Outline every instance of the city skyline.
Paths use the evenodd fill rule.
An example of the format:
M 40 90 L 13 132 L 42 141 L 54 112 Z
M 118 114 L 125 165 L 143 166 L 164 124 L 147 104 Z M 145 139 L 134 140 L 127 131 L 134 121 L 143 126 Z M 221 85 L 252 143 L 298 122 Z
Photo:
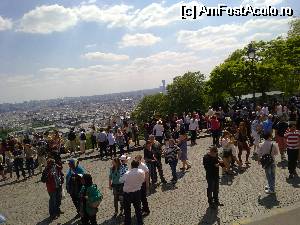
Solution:
M 124 0 L 111 3 L 101 0 L 67 0 L 63 1 L 49 0 L 41 2 L 36 0 L 22 2 L 15 0 L 2 0 L 0 4 L 0 44 L 1 48 L 0 57 L 1 64 L 0 71 L 0 103 L 9 102 L 20 102 L 32 100 L 57 99 L 55 98 L 99 95 L 155 88 L 161 84 L 161 80 L 166 80 L 169 84 L 174 77 L 189 71 L 200 71 L 208 76 L 211 70 L 229 56 L 235 49 L 245 47 L 250 41 L 259 40 L 270 40 L 279 36 L 285 36 L 288 30 L 290 18 L 286 17 L 232 17 L 228 16 L 218 17 L 205 17 L 195 20 L 181 20 L 180 9 L 182 5 L 200 5 L 217 6 L 220 2 L 230 6 L 237 6 L 248 4 L 256 6 L 265 6 L 270 5 L 277 7 L 289 6 L 297 13 L 300 7 L 293 0 L 262 0 L 226 1 L 222 2 L 217 0 L 207 1 L 150 1 Z

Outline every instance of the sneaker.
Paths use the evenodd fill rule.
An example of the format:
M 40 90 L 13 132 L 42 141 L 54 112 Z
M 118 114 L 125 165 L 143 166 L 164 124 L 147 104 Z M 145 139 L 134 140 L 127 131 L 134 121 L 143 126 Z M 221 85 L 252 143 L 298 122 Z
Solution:
M 269 186 L 267 184 L 265 187 L 265 190 L 269 190 Z
M 275 191 L 272 191 L 268 189 L 269 190 L 265 190 L 265 193 L 268 194 L 275 194 Z
M 293 173 L 292 175 L 291 173 L 288 178 L 289 179 L 293 179 L 294 177 Z
M 225 205 L 219 202 L 216 202 L 215 205 L 218 206 L 223 206 Z

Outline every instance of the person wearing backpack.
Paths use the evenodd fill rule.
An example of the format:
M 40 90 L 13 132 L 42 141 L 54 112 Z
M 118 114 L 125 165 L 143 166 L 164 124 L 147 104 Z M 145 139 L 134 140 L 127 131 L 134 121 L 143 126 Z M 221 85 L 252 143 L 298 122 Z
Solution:
M 275 167 L 276 169 L 275 161 L 275 157 L 279 152 L 278 145 L 272 141 L 272 135 L 271 133 L 267 133 L 266 135 L 265 133 L 265 140 L 260 147 L 258 151 L 258 156 L 260 160 L 258 160 L 258 163 L 261 164 L 265 172 L 268 184 L 268 185 L 265 186 L 265 193 L 270 194 L 275 194 Z
M 84 168 L 79 165 L 79 161 L 75 159 L 70 159 L 69 161 L 68 159 L 69 169 L 67 172 L 66 179 L 66 189 L 67 191 L 70 195 L 73 203 L 76 209 L 78 214 L 80 213 L 80 193 L 82 186 L 81 179 L 83 175 L 85 172 Z
M 93 184 L 92 177 L 90 174 L 84 174 L 82 178 L 82 183 L 83 185 L 80 192 L 80 209 L 81 221 L 83 225 L 97 225 L 97 214 L 99 205 L 103 198 L 103 196 L 96 184 Z

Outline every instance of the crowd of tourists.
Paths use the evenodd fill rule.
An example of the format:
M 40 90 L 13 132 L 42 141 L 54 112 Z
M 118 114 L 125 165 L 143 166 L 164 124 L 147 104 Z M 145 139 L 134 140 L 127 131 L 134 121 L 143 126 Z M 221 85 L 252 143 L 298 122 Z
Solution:
M 205 132 L 212 136 L 212 145 L 203 158 L 203 163 L 206 173 L 207 185 L 207 196 L 210 207 L 215 208 L 222 205 L 219 199 L 219 168 L 222 168 L 222 176 L 232 176 L 235 170 L 242 173 L 253 162 L 251 159 L 260 163 L 265 171 L 267 182 L 265 193 L 270 194 L 275 194 L 275 157 L 280 153 L 280 160 L 284 162 L 287 156 L 289 175 L 288 179 L 293 179 L 297 177 L 296 168 L 299 160 L 300 136 L 299 128 L 300 122 L 299 110 L 294 104 L 284 105 L 278 102 L 270 107 L 266 104 L 261 105 L 247 104 L 231 107 L 225 110 L 220 107 L 216 109 L 210 107 L 206 113 L 194 112 L 173 115 L 165 118 L 152 118 L 140 129 L 136 123 L 129 124 L 125 120 L 121 126 L 114 122 L 111 127 L 97 129 L 93 126 L 89 135 L 93 149 L 98 149 L 100 158 L 109 157 L 113 161 L 109 171 L 108 184 L 113 193 L 114 216 L 124 216 L 125 225 L 131 224 L 131 204 L 134 206 L 137 224 L 143 224 L 143 217 L 149 215 L 151 208 L 148 203 L 147 198 L 151 187 L 155 188 L 158 182 L 158 174 L 162 185 L 167 183 L 163 170 L 164 163 L 169 166 L 172 175 L 171 184 L 175 186 L 178 180 L 176 168 L 180 160 L 182 164 L 180 170 L 184 171 L 190 170 L 192 165 L 188 160 L 188 144 L 190 140 L 190 146 L 198 145 L 196 141 L 200 132 Z M 52 219 L 56 218 L 62 213 L 60 207 L 63 191 L 63 183 L 66 182 L 66 190 L 72 199 L 76 211 L 84 224 L 97 224 L 96 219 L 97 209 L 103 197 L 101 192 L 91 177 L 75 158 L 68 160 L 69 167 L 66 176 L 62 173 L 63 164 L 61 158 L 61 153 L 68 153 L 74 157 L 78 150 L 77 143 L 79 138 L 79 153 L 84 155 L 87 137 L 85 130 L 81 129 L 76 133 L 73 127 L 67 135 L 68 147 L 64 148 L 63 140 L 57 130 L 51 133 L 35 134 L 30 138 L 27 134 L 22 141 L 12 137 L 1 142 L 0 171 L 4 180 L 9 173 L 11 179 L 14 171 L 18 180 L 21 174 L 26 179 L 25 168 L 29 177 L 34 175 L 36 166 L 41 173 L 42 171 L 41 181 L 45 183 L 50 197 L 49 204 L 49 213 Z M 136 156 L 131 160 L 130 154 L 132 150 L 130 142 L 143 149 L 143 153 Z M 139 139 L 143 134 L 145 142 L 145 146 L 140 146 Z

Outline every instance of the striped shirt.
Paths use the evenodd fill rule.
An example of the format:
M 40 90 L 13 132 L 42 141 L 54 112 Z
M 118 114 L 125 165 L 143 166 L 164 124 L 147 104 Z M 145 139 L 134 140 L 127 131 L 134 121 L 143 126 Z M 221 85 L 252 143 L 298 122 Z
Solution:
M 300 143 L 300 132 L 297 130 L 293 131 L 287 130 L 284 136 L 286 139 L 287 148 L 290 149 L 299 149 Z

